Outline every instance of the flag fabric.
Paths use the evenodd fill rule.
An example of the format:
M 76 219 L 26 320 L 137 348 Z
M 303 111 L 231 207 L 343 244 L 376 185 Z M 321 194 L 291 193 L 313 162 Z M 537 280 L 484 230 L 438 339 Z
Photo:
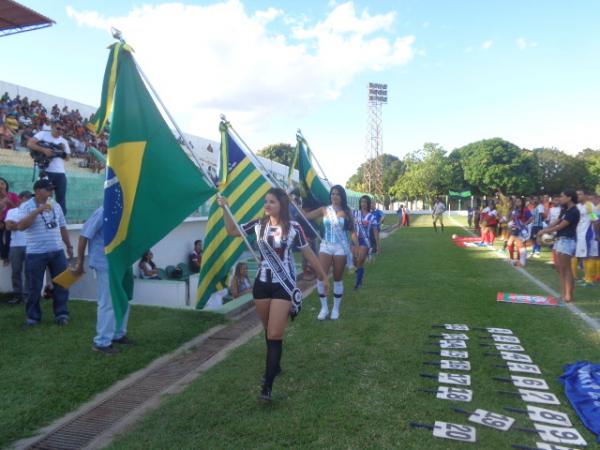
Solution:
M 260 216 L 262 212 L 265 194 L 272 186 L 265 176 L 254 164 L 250 152 L 236 136 L 228 122 L 222 122 L 220 126 L 221 136 L 221 155 L 219 183 L 219 193 L 228 200 L 229 207 L 237 223 L 246 223 Z M 225 287 L 228 274 L 235 263 L 245 250 L 245 245 L 241 237 L 232 237 L 227 235 L 222 210 L 214 199 L 209 212 L 209 217 L 204 240 L 204 249 L 202 257 L 196 301 L 196 308 L 201 310 L 213 293 Z
M 131 53 L 122 49 L 115 85 L 113 113 L 109 140 L 104 195 L 104 234 L 105 252 L 109 265 L 110 290 L 118 329 L 128 307 L 131 291 L 131 266 L 148 249 L 152 247 L 216 192 L 215 187 L 183 151 L 155 104 L 142 79 Z
M 113 100 L 120 57 L 123 51 L 132 52 L 133 50 L 126 43 L 117 42 L 108 47 L 110 50 L 108 59 L 104 74 L 100 106 L 94 115 L 92 120 L 87 124 L 87 128 L 94 133 L 99 133 L 104 127 L 110 116 L 112 110 Z
M 559 379 L 563 385 L 565 394 L 574 409 L 583 423 L 590 431 L 596 435 L 598 444 L 600 441 L 600 364 L 586 361 L 580 361 L 573 364 L 568 364 L 564 366 L 564 373 Z
M 465 190 L 465 191 L 458 192 L 460 191 L 449 191 L 449 196 L 454 197 L 458 197 L 467 198 L 471 196 L 471 194 L 470 190 Z
M 291 174 L 296 162 L 298 166 L 300 186 L 300 191 L 305 204 L 310 204 L 316 206 L 324 206 L 330 204 L 330 190 L 324 182 L 319 177 L 312 164 L 312 154 L 309 145 L 302 135 L 297 133 L 297 143 L 293 166 L 290 170 Z

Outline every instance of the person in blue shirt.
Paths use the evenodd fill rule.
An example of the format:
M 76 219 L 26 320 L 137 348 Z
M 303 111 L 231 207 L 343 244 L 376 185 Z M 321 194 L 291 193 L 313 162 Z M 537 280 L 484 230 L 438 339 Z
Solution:
M 89 266 L 96 272 L 98 301 L 97 310 L 96 335 L 93 340 L 92 350 L 98 352 L 111 355 L 119 352 L 112 344 L 133 344 L 132 340 L 127 337 L 127 326 L 130 310 L 129 306 L 125 314 L 120 328 L 115 330 L 116 321 L 110 294 L 108 262 L 104 252 L 103 223 L 103 207 L 99 207 L 85 223 L 79 237 L 77 253 L 77 263 L 74 273 L 80 275 L 84 273 L 85 250 L 89 243 L 88 258 Z

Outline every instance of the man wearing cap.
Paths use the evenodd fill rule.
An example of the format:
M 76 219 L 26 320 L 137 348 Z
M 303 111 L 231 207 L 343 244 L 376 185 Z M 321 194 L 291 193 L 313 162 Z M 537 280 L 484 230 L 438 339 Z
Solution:
M 64 161 L 67 160 L 71 152 L 68 142 L 63 136 L 64 126 L 58 121 L 53 121 L 51 125 L 51 131 L 44 130 L 37 133 L 27 141 L 27 147 L 36 152 L 42 153 L 51 159 L 50 163 L 45 170 L 46 175 L 55 188 L 55 192 L 56 200 L 61 207 L 65 216 L 67 215 L 66 199 L 67 179 L 65 174 Z M 41 141 L 58 145 L 62 145 L 66 156 L 62 157 L 56 156 L 50 149 L 43 147 L 37 143 Z
M 22 204 L 19 208 L 19 221 L 17 225 L 18 230 L 25 231 L 26 243 L 26 270 L 29 292 L 26 307 L 27 320 L 22 328 L 26 329 L 39 324 L 42 318 L 42 312 L 40 306 L 40 298 L 44 275 L 48 267 L 53 278 L 63 272 L 67 267 L 63 244 L 66 246 L 68 258 L 73 258 L 73 250 L 66 227 L 66 221 L 61 207 L 51 198 L 54 187 L 48 179 L 40 179 L 33 185 L 34 197 Z M 53 290 L 53 308 L 56 321 L 58 325 L 67 325 L 69 317 L 68 308 L 68 290 L 56 284 Z

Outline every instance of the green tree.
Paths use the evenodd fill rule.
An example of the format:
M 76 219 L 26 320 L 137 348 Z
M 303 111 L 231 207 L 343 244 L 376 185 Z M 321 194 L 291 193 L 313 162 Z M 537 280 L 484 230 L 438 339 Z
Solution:
M 586 167 L 587 172 L 586 179 L 586 187 L 593 189 L 597 191 L 600 189 L 600 150 L 595 150 L 588 148 L 578 153 L 576 157 L 579 160 L 583 161 Z
M 278 143 L 269 145 L 261 149 L 257 153 L 257 155 L 282 164 L 289 167 L 293 161 L 295 150 L 295 146 L 285 143 Z
M 465 180 L 474 190 L 484 194 L 493 194 L 499 187 L 503 192 L 519 194 L 530 194 L 538 191 L 538 166 L 533 152 L 524 150 L 513 144 L 500 138 L 493 138 L 472 143 L 456 150 L 460 158 Z
M 538 148 L 533 151 L 538 167 L 538 185 L 541 192 L 552 194 L 557 194 L 563 189 L 568 187 L 576 189 L 587 189 L 596 185 L 591 178 L 584 158 L 578 158 L 567 154 L 555 148 Z
M 404 163 L 397 157 L 390 154 L 383 154 L 380 156 L 383 172 L 383 186 L 384 198 L 380 199 L 387 210 L 392 199 L 390 191 L 404 170 Z M 366 169 L 371 162 L 371 159 L 359 166 L 356 173 L 349 178 L 346 184 L 347 188 L 363 192 L 367 192 L 368 189 L 365 177 L 365 173 Z

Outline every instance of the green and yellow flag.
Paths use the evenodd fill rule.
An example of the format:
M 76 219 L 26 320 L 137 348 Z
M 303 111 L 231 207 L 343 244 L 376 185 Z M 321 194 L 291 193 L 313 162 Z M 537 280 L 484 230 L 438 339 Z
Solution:
M 117 323 L 119 327 L 128 307 L 129 293 L 124 286 L 128 280 L 132 264 L 139 259 L 143 252 L 153 246 L 216 192 L 214 186 L 183 151 L 155 104 L 143 81 L 130 51 L 123 48 L 120 53 L 115 85 L 114 101 L 108 152 L 104 193 L 104 234 L 105 252 L 109 265 L 110 289 Z
M 221 138 L 221 154 L 219 176 L 219 193 L 227 198 L 231 212 L 238 223 L 246 223 L 262 215 L 264 197 L 271 185 L 259 169 L 254 164 L 249 151 L 236 136 L 229 123 L 224 121 L 220 124 Z M 204 247 L 198 285 L 196 309 L 202 309 L 211 295 L 226 286 L 226 280 L 230 270 L 245 250 L 244 241 L 239 237 L 232 237 L 228 236 L 225 228 L 222 208 L 213 200 L 210 210 L 204 241 Z
M 296 165 L 299 171 L 300 191 L 306 205 L 310 204 L 315 206 L 324 206 L 330 204 L 330 198 L 329 189 L 323 180 L 319 178 L 312 164 L 312 154 L 309 145 L 302 135 L 298 131 L 297 136 L 297 143 L 294 161 L 290 170 L 290 175 Z

